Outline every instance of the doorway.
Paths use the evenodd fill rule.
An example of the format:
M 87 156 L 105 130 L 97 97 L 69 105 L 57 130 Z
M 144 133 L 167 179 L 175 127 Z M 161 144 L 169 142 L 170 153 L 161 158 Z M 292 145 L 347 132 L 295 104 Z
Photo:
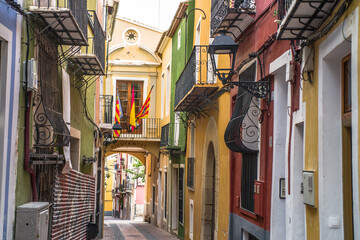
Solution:
M 203 207 L 203 212 L 201 234 L 201 239 L 217 239 L 217 223 L 216 221 L 218 213 L 217 214 L 218 198 L 218 191 L 216 191 L 216 187 L 218 182 L 217 176 L 216 178 L 217 170 L 215 156 L 214 146 L 211 141 L 208 146 L 205 167 L 205 174 L 203 177 Z

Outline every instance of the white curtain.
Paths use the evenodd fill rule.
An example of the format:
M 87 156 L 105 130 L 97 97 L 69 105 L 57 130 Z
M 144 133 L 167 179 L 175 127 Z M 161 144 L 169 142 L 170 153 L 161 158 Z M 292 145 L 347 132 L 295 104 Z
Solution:
M 70 99 L 70 78 L 66 71 L 62 68 L 62 73 L 63 79 L 62 83 L 63 99 L 63 117 L 64 121 L 70 132 L 70 116 L 71 112 Z M 66 162 L 66 166 L 65 166 L 63 171 L 69 171 L 72 167 L 70 156 L 70 142 L 68 147 L 64 147 L 64 155 Z

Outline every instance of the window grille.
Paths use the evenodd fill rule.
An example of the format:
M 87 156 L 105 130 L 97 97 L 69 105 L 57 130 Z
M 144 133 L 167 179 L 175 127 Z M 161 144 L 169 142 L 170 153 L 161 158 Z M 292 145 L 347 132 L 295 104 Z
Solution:
M 245 209 L 251 212 L 254 212 L 254 182 L 257 178 L 257 160 L 258 152 L 253 152 L 251 153 L 243 153 L 242 156 L 242 160 L 241 181 L 241 208 Z
M 190 189 L 194 189 L 194 179 L 195 175 L 194 177 L 195 163 L 195 158 L 188 158 L 187 171 L 187 185 Z
M 184 184 L 183 180 L 184 174 L 184 170 L 183 168 L 179 168 L 179 211 L 178 209 L 179 215 L 178 214 L 179 220 L 180 221 L 178 222 L 183 223 L 183 204 L 184 199 L 183 192 Z

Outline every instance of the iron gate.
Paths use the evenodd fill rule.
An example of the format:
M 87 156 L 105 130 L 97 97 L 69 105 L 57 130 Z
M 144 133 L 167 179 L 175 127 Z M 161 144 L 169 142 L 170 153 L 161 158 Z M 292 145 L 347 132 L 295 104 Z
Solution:
M 87 234 L 88 224 L 94 221 L 95 201 L 95 178 L 72 169 L 68 174 L 62 174 L 58 172 L 55 176 L 55 182 L 53 192 L 53 205 L 51 233 L 51 239 L 87 239 Z

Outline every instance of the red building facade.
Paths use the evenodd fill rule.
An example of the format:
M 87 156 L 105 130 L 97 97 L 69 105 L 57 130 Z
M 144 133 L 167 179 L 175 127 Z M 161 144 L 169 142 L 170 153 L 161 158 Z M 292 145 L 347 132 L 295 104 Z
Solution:
M 270 71 L 270 64 L 287 52 L 293 53 L 297 48 L 287 40 L 276 40 L 278 25 L 278 1 L 268 0 L 256 1 L 242 0 L 240 1 L 221 1 L 212 4 L 212 19 L 211 30 L 212 36 L 216 36 L 219 30 L 226 30 L 228 35 L 232 37 L 239 46 L 236 56 L 235 69 L 236 73 L 231 80 L 235 82 L 266 82 L 271 90 L 261 89 L 260 85 L 252 85 L 256 90 L 235 87 L 230 89 L 231 99 L 230 109 L 232 116 L 225 133 L 225 141 L 230 150 L 230 189 L 229 239 L 270 239 L 271 224 L 272 195 L 272 189 L 279 186 L 280 177 L 286 179 L 285 172 L 279 177 L 273 178 L 273 160 L 274 112 L 274 78 Z M 296 105 L 299 105 L 299 77 L 295 74 L 290 84 L 292 93 L 290 98 L 298 101 L 291 100 L 291 106 L 289 113 L 296 110 Z M 292 72 L 296 73 L 297 64 L 293 64 Z M 283 205 L 285 213 L 285 199 L 283 204 L 280 199 L 280 206 Z M 264 97 L 264 90 L 268 93 Z

